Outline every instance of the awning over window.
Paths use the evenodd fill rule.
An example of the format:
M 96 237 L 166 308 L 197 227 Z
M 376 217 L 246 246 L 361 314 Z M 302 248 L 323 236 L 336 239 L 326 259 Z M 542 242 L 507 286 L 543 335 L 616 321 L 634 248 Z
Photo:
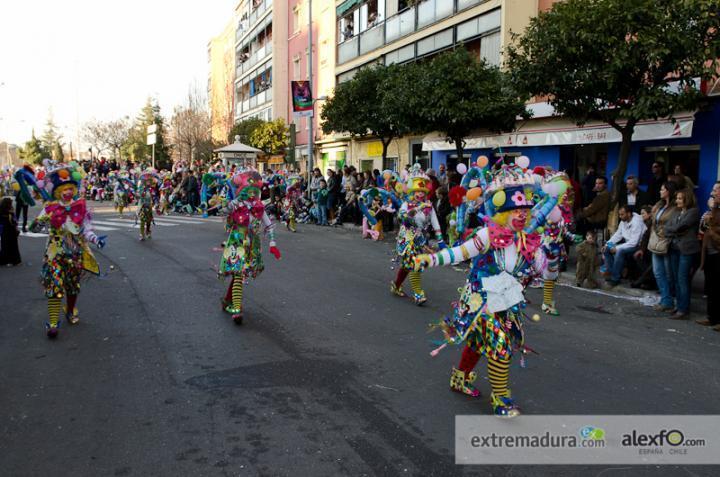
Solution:
M 484 149 L 498 147 L 524 147 L 607 143 L 622 142 L 621 134 L 609 125 L 598 122 L 588 123 L 582 128 L 565 119 L 559 118 L 546 118 L 548 119 L 531 120 L 524 122 L 515 132 L 507 134 L 481 134 L 472 136 L 465 139 L 466 144 L 465 149 Z M 667 119 L 641 121 L 636 125 L 632 141 L 667 140 L 692 137 L 694 113 L 684 113 L 675 117 L 675 123 Z M 440 133 L 431 133 L 423 138 L 423 151 L 455 150 L 455 145 L 447 142 L 445 136 Z
M 358 4 L 361 3 L 361 0 L 347 0 L 337 7 L 336 12 L 338 17 L 342 17 L 345 13 Z

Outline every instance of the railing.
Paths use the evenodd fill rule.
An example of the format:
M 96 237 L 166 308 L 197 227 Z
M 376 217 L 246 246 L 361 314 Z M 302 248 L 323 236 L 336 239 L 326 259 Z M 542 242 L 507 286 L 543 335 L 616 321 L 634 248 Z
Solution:
M 426 0 L 418 5 L 418 20 L 417 27 L 420 28 L 429 25 L 449 16 L 453 14 L 453 2 L 445 0 Z
M 386 26 L 386 43 L 390 43 L 399 38 L 415 31 L 415 7 L 408 9 L 401 13 L 392 17 L 385 22 Z
M 382 46 L 384 42 L 384 23 L 373 27 L 361 33 L 360 38 L 360 56 Z
M 482 3 L 482 2 L 486 0 L 458 0 L 458 11 L 462 10 L 471 6 Z
M 251 11 L 249 18 L 249 24 L 252 25 L 261 17 L 266 10 L 272 6 L 272 0 L 263 0 L 262 2 L 258 2 L 258 6 Z
M 338 46 L 338 63 L 342 64 L 350 60 L 359 56 L 359 36 L 354 37 L 345 41 Z

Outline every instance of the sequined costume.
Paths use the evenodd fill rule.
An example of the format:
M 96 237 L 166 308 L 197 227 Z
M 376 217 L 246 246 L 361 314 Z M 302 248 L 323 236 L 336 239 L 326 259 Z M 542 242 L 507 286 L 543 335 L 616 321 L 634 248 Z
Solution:
M 431 251 L 429 241 L 426 235 L 427 228 L 432 228 L 439 247 L 444 247 L 439 221 L 430 201 L 426 198 L 430 185 L 430 180 L 420 169 L 419 164 L 415 164 L 409 174 L 404 190 L 408 198 L 401 204 L 397 215 L 400 228 L 398 233 L 395 251 L 399 268 L 395 279 L 391 284 L 391 292 L 399 296 L 404 296 L 402 285 L 405 279 L 409 276 L 413 293 L 413 298 L 416 304 L 421 305 L 427 301 L 425 293 L 422 288 L 420 270 L 414 270 L 415 258 L 420 254 Z
M 452 390 L 479 397 L 479 392 L 472 384 L 476 377 L 473 369 L 482 355 L 488 359 L 488 376 L 492 389 L 491 401 L 494 413 L 500 417 L 511 417 L 519 414 L 519 409 L 511 397 L 508 387 L 510 361 L 515 352 L 526 352 L 523 324 L 525 303 L 523 292 L 525 287 L 535 274 L 542 273 L 547 266 L 547 260 L 541 247 L 542 237 L 538 232 L 556 201 L 547 195 L 536 205 L 535 198 L 542 193 L 532 174 L 523 167 L 511 165 L 492 172 L 486 170 L 484 224 L 472 231 L 468 239 L 458 246 L 432 254 L 417 256 L 416 269 L 459 263 L 471 259 L 471 267 L 465 284 L 460 290 L 460 297 L 453 305 L 452 311 L 440 325 L 445 335 L 445 343 L 465 344 L 459 366 L 452 371 L 450 383 Z
M 140 236 L 141 241 L 152 238 L 152 232 L 151 227 L 154 223 L 153 209 L 159 200 L 159 177 L 153 171 L 149 171 L 142 174 L 139 179 L 137 199 L 137 204 L 138 208 L 136 217 L 136 221 L 139 222 Z
M 31 225 L 31 230 L 37 231 L 46 225 L 49 234 L 42 267 L 42 279 L 48 303 L 49 320 L 46 324 L 48 337 L 53 338 L 58 335 L 59 317 L 62 306 L 62 297 L 66 298 L 66 318 L 69 323 L 74 324 L 79 321 L 78 311 L 75 305 L 80 289 L 80 281 L 85 272 L 99 274 L 99 267 L 89 245 L 94 244 L 101 248 L 105 245 L 104 237 L 99 237 L 93 232 L 90 212 L 87 207 L 85 199 L 78 198 L 78 184 L 82 178 L 81 169 L 68 166 L 61 166 L 48 174 L 47 186 L 50 190 L 50 196 L 53 200 L 48 201 L 39 215 Z
M 229 203 L 226 227 L 228 234 L 218 272 L 220 277 L 230 276 L 232 278 L 223 303 L 223 309 L 231 314 L 235 323 L 241 324 L 243 319 L 242 299 L 244 283 L 255 278 L 264 270 L 261 241 L 264 231 L 269 236 L 270 252 L 279 260 L 280 253 L 276 246 L 273 223 L 267 214 L 260 196 L 262 185 L 262 177 L 255 171 L 245 171 L 235 175 L 232 180 L 237 189 L 236 198 Z

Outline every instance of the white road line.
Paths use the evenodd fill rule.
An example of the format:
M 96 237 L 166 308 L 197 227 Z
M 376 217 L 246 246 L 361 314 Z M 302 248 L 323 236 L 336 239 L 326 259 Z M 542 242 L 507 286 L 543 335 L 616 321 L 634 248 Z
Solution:
M 191 223 L 200 224 L 208 222 L 204 220 L 203 220 L 184 218 L 172 218 L 164 216 L 162 217 L 156 217 L 155 220 L 158 221 L 167 221 L 171 223 L 173 222 L 182 223 Z
M 93 220 L 93 223 L 96 224 L 114 226 L 122 226 L 127 227 L 138 228 L 140 224 L 135 224 L 134 221 L 124 221 L 118 220 L 112 221 L 108 220 L 104 221 Z M 180 224 L 160 223 L 155 224 L 161 226 L 176 226 Z
M 93 225 L 93 229 L 95 230 L 104 231 L 114 231 L 119 229 L 115 227 L 110 227 L 95 225 Z

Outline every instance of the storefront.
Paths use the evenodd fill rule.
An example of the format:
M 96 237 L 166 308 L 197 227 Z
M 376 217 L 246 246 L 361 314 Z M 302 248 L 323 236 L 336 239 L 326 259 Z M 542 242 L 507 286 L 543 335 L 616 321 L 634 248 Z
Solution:
M 621 140 L 620 133 L 604 123 L 590 122 L 581 128 L 562 118 L 535 115 L 533 119 L 520 123 L 516 131 L 510 134 L 491 134 L 474 136 L 466 139 L 465 156 L 462 161 L 466 164 L 473 162 L 482 154 L 492 158 L 499 153 L 528 155 L 536 165 L 545 165 L 565 171 L 577 179 L 582 178 L 589 164 L 595 165 L 598 171 L 610 177 L 617 165 Z M 662 161 L 667 173 L 671 173 L 675 165 L 680 164 L 684 172 L 697 186 L 696 194 L 703 205 L 718 176 L 718 164 L 720 152 L 720 101 L 711 99 L 709 105 L 694 113 L 690 112 L 676 115 L 675 120 L 664 119 L 641 121 L 636 128 L 626 174 L 638 176 L 642 185 L 647 184 L 653 161 Z M 441 134 L 430 134 L 423 139 L 423 149 L 432 152 L 432 167 L 437 168 L 441 163 L 453 170 L 458 161 L 454 145 L 449 144 Z

